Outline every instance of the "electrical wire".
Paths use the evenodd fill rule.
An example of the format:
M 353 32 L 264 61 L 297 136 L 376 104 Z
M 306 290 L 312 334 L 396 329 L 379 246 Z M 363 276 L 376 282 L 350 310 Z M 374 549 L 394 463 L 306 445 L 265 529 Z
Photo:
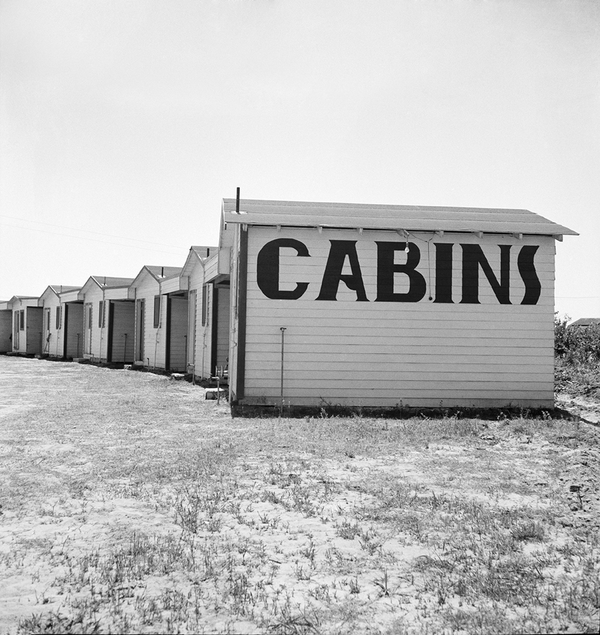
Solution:
M 72 234 L 67 234 L 60 232 L 56 232 L 44 229 L 40 229 L 7 224 L 1 221 L 0 220 L 0 225 L 14 229 L 29 231 L 34 231 L 39 233 L 55 235 L 71 238 L 80 241 L 89 242 L 93 242 L 110 245 L 123 247 L 127 249 L 136 249 L 144 251 L 151 251 L 154 253 L 180 254 L 181 250 L 176 251 L 172 250 L 157 249 L 149 246 L 147 247 L 139 245 L 130 245 L 123 243 L 119 243 L 101 240 L 93 238 L 77 236 Z M 161 243 L 149 243 L 153 245 Z M 150 242 L 148 241 L 139 241 L 142 242 Z M 134 239 L 126 239 L 129 240 L 136 240 Z
M 0 214 L 0 218 L 5 218 L 22 222 L 40 224 L 78 232 L 87 233 L 98 235 L 111 238 L 118 238 L 122 240 L 123 236 L 117 236 L 100 232 L 72 227 L 61 225 L 54 223 L 50 223 L 43 221 L 35 221 L 18 217 Z M 137 239 L 126 237 L 127 240 L 155 245 L 177 247 L 174 245 L 166 245 L 162 243 Z

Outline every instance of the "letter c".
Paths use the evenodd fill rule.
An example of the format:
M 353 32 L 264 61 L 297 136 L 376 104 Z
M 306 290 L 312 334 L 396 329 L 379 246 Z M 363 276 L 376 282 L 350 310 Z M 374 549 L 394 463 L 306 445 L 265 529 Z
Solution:
M 279 289 L 279 272 L 280 248 L 290 248 L 295 249 L 299 257 L 310 257 L 307 247 L 301 242 L 294 239 L 282 238 L 271 241 L 263 246 L 259 252 L 257 258 L 257 282 L 258 286 L 264 295 L 271 299 L 289 299 L 294 300 L 300 298 L 305 292 L 308 287 L 309 283 L 303 282 L 297 283 L 295 290 L 286 291 Z

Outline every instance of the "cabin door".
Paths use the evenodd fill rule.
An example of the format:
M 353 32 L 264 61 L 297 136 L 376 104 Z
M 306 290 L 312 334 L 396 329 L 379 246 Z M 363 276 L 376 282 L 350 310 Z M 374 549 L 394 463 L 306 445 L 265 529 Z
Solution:
M 166 366 L 167 370 L 178 372 L 186 372 L 187 367 L 188 313 L 188 301 L 187 297 L 173 296 L 167 296 L 167 337 Z

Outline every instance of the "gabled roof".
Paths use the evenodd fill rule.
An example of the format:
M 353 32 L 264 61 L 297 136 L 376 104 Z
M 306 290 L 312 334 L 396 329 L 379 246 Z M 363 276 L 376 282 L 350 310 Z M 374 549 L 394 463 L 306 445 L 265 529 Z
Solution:
M 222 210 L 222 224 L 228 223 L 273 226 L 352 228 L 422 231 L 505 233 L 557 236 L 578 234 L 572 230 L 553 222 L 539 215 L 524 209 L 501 209 L 365 204 L 281 201 L 241 199 L 240 204 L 240 214 L 236 213 L 236 199 L 223 199 Z
M 94 284 L 101 289 L 117 288 L 128 287 L 133 282 L 133 278 L 126 278 L 102 276 L 90 276 L 83 286 L 81 288 L 82 291 L 87 293 L 89 286 Z
M 147 265 L 143 268 L 145 268 L 158 280 L 172 277 L 180 274 L 182 267 L 159 266 Z
M 20 296 L 14 295 L 7 303 L 7 305 L 12 305 L 16 303 L 22 304 L 24 303 L 28 306 L 37 306 L 37 303 L 40 297 L 36 296 Z
M 191 246 L 187 258 L 180 275 L 184 276 L 189 275 L 196 263 L 203 263 L 206 259 L 215 254 L 218 253 L 218 247 L 210 246 Z
M 207 258 L 217 251 L 219 247 L 213 246 L 190 246 L 190 252 L 194 252 L 198 257 L 203 259 Z
M 104 288 L 108 288 L 129 286 L 133 280 L 132 278 L 111 277 L 103 276 L 91 276 L 90 279 L 94 280 L 99 287 Z
M 159 282 L 180 274 L 183 268 L 179 267 L 159 266 L 151 265 L 144 265 L 138 274 L 131 282 L 131 286 L 135 285 L 140 277 L 147 275 L 149 275 Z
M 586 327 L 592 325 L 600 325 L 600 318 L 581 318 L 571 324 L 570 326 L 581 326 Z
M 49 285 L 40 296 L 40 299 L 49 291 L 53 292 L 57 296 L 62 293 L 73 291 L 80 289 L 81 287 L 77 286 L 55 285 Z

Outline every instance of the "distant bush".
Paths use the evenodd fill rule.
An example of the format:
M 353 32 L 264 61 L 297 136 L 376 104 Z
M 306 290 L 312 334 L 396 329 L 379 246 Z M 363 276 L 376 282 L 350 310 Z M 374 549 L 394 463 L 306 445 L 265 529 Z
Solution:
M 555 356 L 563 360 L 568 363 L 579 364 L 595 363 L 600 362 L 600 325 L 590 325 L 586 327 L 568 325 L 568 317 L 560 318 L 555 314 Z

